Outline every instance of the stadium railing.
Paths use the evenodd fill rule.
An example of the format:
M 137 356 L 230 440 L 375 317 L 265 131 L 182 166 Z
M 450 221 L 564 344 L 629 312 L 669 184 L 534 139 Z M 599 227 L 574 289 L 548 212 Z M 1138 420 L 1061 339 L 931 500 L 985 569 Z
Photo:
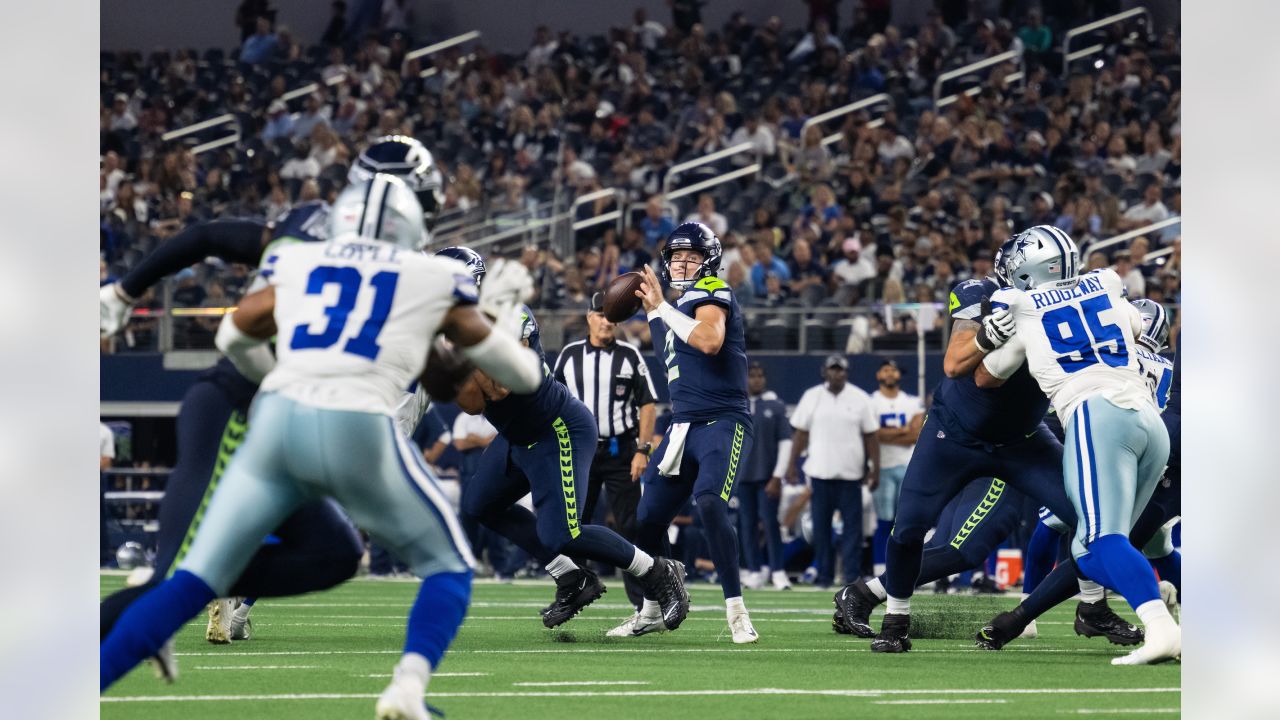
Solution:
M 743 142 L 712 153 L 679 163 L 671 167 L 663 179 L 662 188 L 662 195 L 669 199 L 672 195 L 671 188 L 676 177 L 690 170 L 731 157 L 753 151 L 755 146 L 749 142 Z
M 883 104 L 891 108 L 893 103 L 891 96 L 883 92 L 816 115 L 806 120 L 802 126 L 801 139 L 812 125 L 818 125 L 863 109 Z M 837 132 L 823 137 L 822 144 L 827 145 L 837 142 L 841 139 L 843 133 Z M 882 119 L 877 119 L 868 124 L 872 127 L 877 127 L 882 123 Z
M 1131 9 L 1067 30 L 1063 35 L 1061 52 L 1063 56 L 1062 71 L 1064 78 L 1069 77 L 1071 63 L 1101 51 L 1106 47 L 1100 43 L 1091 45 L 1073 52 L 1070 47 L 1074 39 L 1106 27 L 1138 17 L 1144 18 L 1148 36 L 1152 28 L 1152 15 L 1149 9 L 1144 6 L 1137 6 Z
M 1081 260 L 1086 262 L 1092 252 L 1124 243 L 1127 243 L 1135 238 L 1153 233 L 1175 225 L 1180 225 L 1181 216 L 1174 216 L 1162 221 L 1154 223 L 1102 240 L 1096 241 L 1084 247 L 1081 251 Z M 1160 257 L 1171 252 L 1171 247 L 1147 253 L 1146 259 L 1151 259 L 1155 257 Z
M 942 88 L 949 81 L 965 77 L 977 71 L 993 66 L 1009 63 L 1018 64 L 1022 69 L 1006 74 L 1002 81 L 1004 85 L 1021 80 L 1025 83 L 1026 74 L 1025 59 L 1020 53 L 1012 50 L 939 74 L 934 83 L 933 90 L 933 100 L 935 109 L 940 109 L 956 101 L 962 94 L 972 96 L 981 92 L 982 84 L 977 85 L 960 92 L 943 97 L 941 95 Z
M 191 152 L 196 155 L 227 145 L 237 143 L 241 140 L 240 125 L 235 115 L 228 113 L 207 120 L 164 133 L 161 137 L 162 141 L 167 142 L 205 131 L 225 126 L 231 130 L 231 134 L 192 147 Z

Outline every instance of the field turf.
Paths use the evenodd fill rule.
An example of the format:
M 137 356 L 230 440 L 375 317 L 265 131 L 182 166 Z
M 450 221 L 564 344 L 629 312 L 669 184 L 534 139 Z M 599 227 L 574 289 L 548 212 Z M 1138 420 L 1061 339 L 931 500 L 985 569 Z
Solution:
M 1041 618 L 1039 639 L 1017 641 L 998 654 L 973 647 L 974 619 L 1016 604 L 1016 598 L 919 595 L 914 603 L 918 616 L 931 618 L 947 639 L 918 639 L 909 655 L 871 655 L 868 641 L 831 632 L 831 591 L 747 591 L 746 601 L 762 640 L 754 646 L 734 646 L 729 638 L 718 586 L 691 585 L 693 611 L 678 632 L 633 639 L 606 638 L 603 633 L 630 613 L 619 581 L 608 581 L 610 592 L 556 632 L 543 629 L 537 612 L 552 596 L 552 585 L 536 581 L 501 584 L 476 582 L 467 621 L 430 685 L 429 700 L 451 718 L 590 718 L 735 718 L 944 718 L 1177 717 L 1180 704 L 1180 666 L 1114 667 L 1108 663 L 1124 649 L 1073 635 L 1071 624 L 1074 601 Z M 325 720 L 372 717 L 375 698 L 387 682 L 401 649 L 406 613 L 418 585 L 404 581 L 355 580 L 328 592 L 260 602 L 253 611 L 254 638 L 225 647 L 204 642 L 204 614 L 178 632 L 176 643 L 181 675 L 176 685 L 162 685 L 145 664 L 117 684 L 101 700 L 103 720 L 250 718 Z M 103 594 L 123 586 L 120 575 L 103 575 Z M 1113 608 L 1132 619 L 1122 601 L 1112 600 Z

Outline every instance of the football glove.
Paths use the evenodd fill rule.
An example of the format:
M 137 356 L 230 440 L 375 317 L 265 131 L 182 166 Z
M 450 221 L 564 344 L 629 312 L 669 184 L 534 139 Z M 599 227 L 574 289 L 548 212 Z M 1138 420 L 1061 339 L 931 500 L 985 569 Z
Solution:
M 117 282 L 100 287 L 100 330 L 102 338 L 110 337 L 122 330 L 127 323 L 128 317 L 135 300 L 127 296 Z
M 533 283 L 531 275 L 521 263 L 510 260 L 500 260 L 490 267 L 481 286 L 479 300 L 479 309 L 492 317 L 501 320 L 505 315 L 503 308 L 509 306 L 516 306 L 531 299 L 533 294 Z
M 1004 345 L 1016 332 L 1016 324 L 1014 318 L 1007 308 L 1000 308 L 992 312 L 983 318 L 981 327 L 974 338 L 978 346 L 984 353 L 992 351 Z

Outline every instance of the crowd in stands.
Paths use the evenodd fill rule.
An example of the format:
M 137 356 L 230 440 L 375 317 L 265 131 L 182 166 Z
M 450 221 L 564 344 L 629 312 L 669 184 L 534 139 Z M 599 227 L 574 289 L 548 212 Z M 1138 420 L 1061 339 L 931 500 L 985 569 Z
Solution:
M 721 28 L 703 26 L 696 3 L 676 3 L 671 25 L 636 10 L 630 21 L 588 38 L 539 26 L 524 54 L 497 53 L 479 44 L 410 60 L 413 0 L 387 0 L 382 16 L 353 25 L 339 1 L 323 37 L 308 45 L 289 31 L 266 2 L 245 0 L 237 14 L 244 42 L 236 51 L 103 52 L 101 74 L 101 240 L 103 280 L 119 275 L 188 223 L 224 216 L 274 217 L 296 203 L 334 195 L 345 182 L 348 165 L 371 140 L 391 133 L 415 136 L 432 150 L 446 177 L 444 215 L 535 217 L 550 205 L 604 188 L 619 188 L 636 207 L 621 234 L 608 222 L 577 232 L 572 253 L 527 246 L 521 259 L 536 274 L 536 308 L 580 308 L 615 275 L 654 261 L 667 233 L 686 218 L 707 223 L 725 242 L 722 274 L 747 306 L 845 306 L 944 301 L 955 282 L 990 273 L 993 252 L 1012 232 L 1049 222 L 1071 233 L 1079 247 L 1180 214 L 1180 34 L 1115 24 L 1098 34 L 1104 50 L 1062 71 L 1060 33 L 1106 12 L 1093 2 L 1093 15 L 1043 17 L 1036 7 L 1018 18 L 983 17 L 966 2 L 941 2 L 920 27 L 890 26 L 886 3 L 863 1 L 838 17 L 835 3 L 813 2 L 807 27 L 786 27 L 776 16 L 756 25 L 740 13 Z M 1114 266 L 1132 295 L 1179 303 L 1180 229 L 1175 225 L 1083 257 L 1090 267 Z M 671 165 L 742 143 L 754 150 L 679 176 L 677 188 L 759 161 L 762 171 L 671 203 L 661 195 Z M 1025 57 L 1025 77 L 1004 82 L 1020 65 L 1004 64 L 981 70 L 970 94 L 937 108 L 932 93 L 938 74 L 1011 49 Z M 197 268 L 179 281 L 178 305 L 217 306 L 237 293 L 246 275 Z M 166 142 L 162 133 L 229 112 L 240 129 L 241 141 L 196 154 L 193 147 L 228 132 L 225 127 Z M 892 102 L 806 128 L 809 117 L 882 92 Z M 581 219 L 617 208 L 614 197 L 579 206 Z M 284 95 L 312 81 L 319 89 L 287 100 Z M 1145 255 L 1164 248 L 1172 251 L 1150 263 Z

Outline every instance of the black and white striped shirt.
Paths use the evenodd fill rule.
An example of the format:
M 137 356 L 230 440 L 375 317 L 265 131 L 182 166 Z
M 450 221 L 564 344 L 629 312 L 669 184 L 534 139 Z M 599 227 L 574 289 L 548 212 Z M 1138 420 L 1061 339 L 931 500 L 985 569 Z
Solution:
M 634 344 L 618 341 L 606 347 L 597 348 L 584 339 L 566 345 L 558 357 L 554 373 L 556 379 L 565 385 L 571 394 L 589 408 L 597 421 L 600 438 L 633 435 L 638 431 L 638 407 L 656 401 L 656 393 L 642 354 Z

